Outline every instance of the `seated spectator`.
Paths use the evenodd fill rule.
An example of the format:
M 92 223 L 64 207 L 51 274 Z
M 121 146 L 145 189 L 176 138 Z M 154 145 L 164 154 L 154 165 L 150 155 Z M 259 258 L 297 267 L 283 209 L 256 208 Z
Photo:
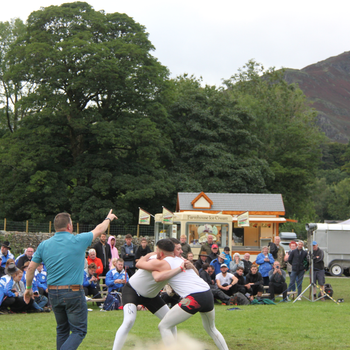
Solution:
M 209 286 L 214 298 L 219 300 L 227 305 L 231 305 L 231 298 L 220 289 L 218 287 L 214 279 L 213 281 L 210 275 L 210 265 L 206 263 L 203 266 L 201 271 L 199 275 Z
M 242 262 L 243 260 L 244 266 L 244 273 L 245 277 L 248 273 L 252 272 L 251 271 L 252 262 L 250 260 L 250 255 L 249 253 L 245 253 Z
M 0 273 L 0 277 L 6 274 L 5 271 L 6 263 L 8 259 L 14 259 L 14 255 L 11 253 L 10 248 L 10 244 L 8 241 L 4 241 L 1 245 L 1 254 L 0 252 L 1 260 Z
M 142 244 L 138 247 L 137 247 L 135 255 L 135 262 L 137 262 L 141 257 L 146 255 L 151 252 L 152 252 L 151 248 L 146 244 L 148 243 L 146 238 L 142 238 L 141 243 Z
M 110 247 L 111 255 L 111 259 L 109 264 L 109 268 L 111 269 L 115 267 L 113 265 L 112 263 L 112 259 L 114 258 L 118 259 L 119 257 L 118 249 L 116 247 L 116 240 L 114 236 L 110 236 L 108 239 L 108 243 Z
M 122 290 L 126 283 L 129 279 L 128 275 L 125 271 L 123 267 L 124 263 L 123 259 L 119 258 L 120 259 L 113 259 L 113 264 L 116 268 L 112 269 L 107 273 L 105 282 L 108 288 L 108 292 L 122 292 Z
M 35 272 L 35 277 L 37 282 L 38 288 L 40 295 L 45 295 L 47 298 L 48 296 L 47 275 L 47 273 L 44 269 L 42 261 L 38 266 Z
M 243 275 L 244 271 L 244 268 L 240 266 L 239 266 L 234 274 L 238 281 L 234 284 L 233 289 L 233 293 L 240 292 L 243 294 L 245 294 L 247 293 L 247 289 L 245 286 L 245 279 Z
M 287 285 L 285 281 L 286 277 L 286 273 L 283 269 L 282 271 L 279 261 L 275 261 L 273 265 L 273 269 L 269 271 L 269 285 L 270 299 L 275 300 L 275 293 L 279 294 L 283 292 L 283 301 L 288 301 L 287 296 Z
M 209 256 L 209 258 L 211 261 L 215 259 L 219 256 L 219 249 L 217 244 L 213 244 L 211 247 L 211 252 Z
M 96 257 L 96 253 L 95 249 L 90 249 L 89 251 L 89 255 L 87 258 L 88 265 L 91 265 L 89 264 L 94 263 L 96 266 L 96 272 L 95 272 L 97 276 L 95 276 L 99 279 L 100 274 L 104 273 L 103 272 L 103 265 L 101 259 L 100 259 Z
M 187 259 L 188 253 L 192 252 L 191 249 L 190 245 L 187 242 L 187 236 L 185 235 L 181 235 L 180 238 L 181 247 L 183 252 L 181 255 L 186 259 Z
M 30 262 L 34 253 L 34 249 L 33 247 L 29 247 L 25 250 L 25 254 L 24 254 L 21 256 L 19 258 L 16 263 L 16 264 L 19 269 L 23 266 L 25 262 Z
M 219 256 L 210 262 L 210 266 L 211 264 L 214 268 L 215 275 L 220 273 L 221 271 L 221 265 L 224 264 L 225 256 L 224 252 L 223 254 L 222 252 Z
M 272 254 L 268 253 L 268 247 L 264 246 L 261 253 L 259 253 L 256 259 L 256 264 L 260 265 L 259 266 L 259 271 L 261 274 L 263 278 L 264 283 L 264 287 L 269 285 L 269 273 L 272 269 L 272 265 L 274 261 Z
M 40 294 L 38 281 L 37 280 L 36 275 L 35 275 L 32 282 L 32 287 L 34 300 L 33 305 L 33 309 L 38 312 L 50 312 L 51 310 L 44 307 L 48 306 L 48 296 L 46 296 L 42 294 Z M 21 284 L 19 285 L 23 284 L 23 287 L 25 291 L 26 286 L 26 275 L 28 267 L 30 263 L 28 260 L 21 268 L 22 273 Z M 22 297 L 24 293 L 24 290 L 22 294 L 21 294 Z M 42 271 L 43 269 L 43 264 L 42 266 Z
M 195 265 L 194 258 L 194 256 L 192 252 L 189 252 L 187 256 L 187 260 L 193 264 L 194 265 Z
M 29 304 L 26 304 L 23 298 L 23 293 L 20 297 L 20 292 L 15 289 L 15 284 L 21 281 L 23 272 L 17 268 L 14 262 L 9 264 L 5 269 L 5 275 L 1 278 L 0 283 L 0 306 L 2 310 L 6 310 L 8 306 L 11 311 L 16 313 L 25 312 L 32 308 L 33 303 L 33 299 L 30 300 Z M 22 288 L 23 292 L 24 294 L 24 288 Z
M 221 267 L 221 271 L 220 273 L 216 275 L 216 281 L 218 288 L 222 290 L 223 292 L 229 296 L 232 296 L 236 291 L 233 290 L 233 286 L 238 282 L 238 279 L 232 274 L 228 272 L 228 268 L 226 264 L 222 264 Z
M 262 275 L 258 272 L 258 265 L 254 264 L 251 266 L 251 270 L 246 276 L 245 286 L 247 289 L 247 293 L 251 294 L 250 295 L 250 300 L 252 301 L 253 300 L 255 295 L 258 297 L 262 297 L 263 291 L 264 293 L 263 283 L 263 279 Z
M 99 279 L 97 276 L 95 263 L 91 263 L 88 267 L 88 273 L 84 272 L 83 289 L 84 287 L 85 296 L 92 295 L 92 299 L 98 299 L 102 298 L 100 293 L 99 286 Z M 99 302 L 95 303 L 99 306 L 101 305 L 101 302 Z
M 206 251 L 201 251 L 199 255 L 199 259 L 196 261 L 195 266 L 198 271 L 201 269 L 203 264 L 206 263 L 210 263 L 210 261 L 212 260 L 208 259 L 208 255 Z
M 238 253 L 234 253 L 232 260 L 229 266 L 230 270 L 230 272 L 234 274 L 236 271 L 238 267 L 242 267 L 244 270 L 244 264 L 242 260 L 240 258 L 240 254 Z
M 135 273 L 135 256 L 136 248 L 133 244 L 132 242 L 132 238 L 131 234 L 127 234 L 125 237 L 125 243 L 121 246 L 121 250 L 120 257 L 124 260 L 125 268 L 127 272 L 130 277 Z
M 229 267 L 232 260 L 232 258 L 230 253 L 230 249 L 227 245 L 224 249 L 225 258 L 224 263 Z

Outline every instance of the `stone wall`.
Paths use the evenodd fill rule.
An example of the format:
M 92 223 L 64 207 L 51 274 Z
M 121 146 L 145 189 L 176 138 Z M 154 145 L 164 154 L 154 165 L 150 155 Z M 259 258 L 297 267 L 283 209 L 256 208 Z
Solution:
M 55 233 L 34 233 L 18 232 L 0 231 L 0 242 L 9 241 L 11 247 L 11 251 L 16 257 L 24 252 L 24 249 L 31 245 L 36 251 L 37 246 L 43 241 L 53 236 Z M 118 235 L 116 238 L 116 246 L 120 251 L 120 247 L 125 241 L 125 236 Z M 154 244 L 154 237 L 145 236 L 148 242 L 148 244 L 153 250 Z M 133 236 L 133 240 L 132 241 L 134 245 L 140 245 L 142 237 Z M 100 239 L 97 239 L 92 243 L 91 248 L 96 242 Z

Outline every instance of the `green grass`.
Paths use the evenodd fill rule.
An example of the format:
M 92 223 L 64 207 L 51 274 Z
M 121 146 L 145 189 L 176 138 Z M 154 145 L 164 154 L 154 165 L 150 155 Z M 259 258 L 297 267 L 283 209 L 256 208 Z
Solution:
M 228 306 L 216 305 L 216 325 L 225 338 L 230 350 L 239 348 L 244 349 L 267 349 L 271 350 L 308 349 L 315 349 L 327 346 L 333 349 L 350 349 L 350 344 L 348 338 L 348 326 L 350 322 L 350 280 L 345 278 L 326 278 L 326 282 L 332 285 L 335 299 L 342 298 L 346 301 L 340 304 L 336 304 L 331 301 L 323 302 L 319 301 L 312 303 L 304 299 L 295 303 L 280 303 L 276 305 L 240 306 L 240 310 L 227 312 Z M 6 340 L 6 347 L 16 349 L 55 349 L 55 321 L 53 313 L 48 314 L 0 315 L 0 332 Z M 93 350 L 100 349 L 112 349 L 115 333 L 122 322 L 123 316 L 122 311 L 100 312 L 94 305 L 94 311 L 89 313 L 89 320 L 88 333 L 80 348 Z M 126 343 L 125 349 L 155 349 L 154 345 L 147 347 L 147 343 L 162 342 L 157 327 L 159 320 L 147 311 L 140 311 L 137 315 L 137 319 Z M 215 344 L 202 328 L 200 315 L 198 314 L 178 326 L 178 330 L 205 344 L 204 349 L 216 349 Z M 303 289 L 307 287 L 309 281 L 305 278 Z M 188 350 L 183 345 L 180 350 Z

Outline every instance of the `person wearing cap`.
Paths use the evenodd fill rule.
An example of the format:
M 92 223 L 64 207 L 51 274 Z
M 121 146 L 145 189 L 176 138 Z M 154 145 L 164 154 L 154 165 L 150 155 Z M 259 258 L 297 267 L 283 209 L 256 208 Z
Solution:
M 313 247 L 313 252 L 312 256 L 314 265 L 313 270 L 313 281 L 315 284 L 317 280 L 320 286 L 321 294 L 323 298 L 324 292 L 325 279 L 324 260 L 324 253 L 319 247 L 316 241 L 312 241 Z M 314 295 L 314 298 L 316 298 L 316 288 L 315 286 L 313 291 Z M 320 299 L 324 301 L 324 298 Z
M 199 259 L 196 261 L 195 266 L 198 271 L 200 271 L 201 268 L 202 270 L 202 265 L 205 263 L 210 263 L 210 258 L 209 260 L 208 255 L 206 251 L 201 251 L 199 255 Z
M 210 262 L 210 265 L 214 267 L 215 276 L 221 272 L 221 265 L 224 264 L 225 258 L 225 254 L 223 253 L 221 253 L 218 257 Z
M 240 258 L 240 254 L 238 253 L 234 253 L 233 258 L 229 266 L 230 272 L 234 274 L 236 271 L 238 267 L 242 267 L 244 271 L 244 263 Z
M 235 293 L 233 287 L 238 281 L 237 277 L 236 277 L 232 274 L 228 272 L 228 268 L 226 264 L 222 263 L 220 268 L 221 272 L 220 273 L 216 275 L 216 281 L 218 288 L 222 290 L 223 292 L 229 296 L 231 296 Z
M 224 263 L 228 266 L 229 266 L 231 261 L 232 261 L 232 258 L 230 253 L 230 249 L 227 245 L 224 249 L 223 255 L 224 253 L 225 257 Z
M 210 255 L 212 251 L 211 248 L 214 243 L 214 239 L 213 235 L 209 234 L 208 234 L 207 238 L 207 242 L 201 245 L 200 253 L 203 253 L 201 252 L 206 251 L 208 256 Z M 219 255 L 220 253 L 219 248 L 217 252 Z
M 42 261 L 47 269 L 47 279 L 50 303 L 55 316 L 57 325 L 56 330 L 56 343 L 57 349 L 77 349 L 83 340 L 87 332 L 87 305 L 83 286 L 85 251 L 97 237 L 106 231 L 111 221 L 118 218 L 110 211 L 104 221 L 95 227 L 92 231 L 73 235 L 73 224 L 70 215 L 64 212 L 57 214 L 54 220 L 54 225 L 56 232 L 54 236 L 40 243 L 27 270 L 27 283 L 24 298 L 25 302 L 29 303 L 33 295 L 32 286 L 35 270 Z
M 217 244 L 213 244 L 211 247 L 211 253 L 209 255 L 209 259 L 210 257 L 211 261 L 215 259 L 220 255 L 219 250 L 219 248 Z
M 4 241 L 1 245 L 1 254 L 0 252 L 1 260 L 0 273 L 0 277 L 4 275 L 5 275 L 5 269 L 6 263 L 8 259 L 15 259 L 14 255 L 11 253 L 10 248 L 10 244 L 8 241 Z

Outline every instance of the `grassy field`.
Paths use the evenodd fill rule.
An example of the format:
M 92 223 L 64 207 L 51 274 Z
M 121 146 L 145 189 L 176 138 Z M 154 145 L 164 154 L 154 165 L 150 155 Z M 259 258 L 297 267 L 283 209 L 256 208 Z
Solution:
M 332 285 L 335 299 L 342 298 L 346 301 L 340 304 L 336 304 L 331 301 L 319 301 L 312 303 L 304 299 L 295 303 L 280 303 L 276 305 L 240 306 L 241 310 L 227 311 L 229 307 L 216 305 L 216 325 L 225 338 L 230 350 L 237 349 L 267 349 L 271 350 L 312 349 L 327 347 L 333 349 L 350 349 L 348 330 L 350 322 L 350 280 L 346 278 L 326 278 L 326 282 Z M 48 314 L 0 315 L 0 330 L 2 342 L 6 341 L 6 348 L 19 349 L 55 349 L 55 321 L 53 313 Z M 102 312 L 94 305 L 94 311 L 89 313 L 89 320 L 88 333 L 80 348 L 93 350 L 100 349 L 112 349 L 115 333 L 122 322 L 123 315 L 122 311 Z M 147 311 L 139 311 L 134 325 L 124 349 L 161 349 L 154 344 L 162 344 L 157 327 L 159 320 Z M 186 338 L 184 344 L 180 344 L 175 348 L 180 350 L 216 349 L 215 344 L 202 328 L 200 315 L 196 315 L 189 320 L 178 326 L 179 335 L 183 333 L 199 342 L 202 346 L 196 347 L 196 344 L 190 347 Z M 309 281 L 305 278 L 303 289 L 307 287 Z

